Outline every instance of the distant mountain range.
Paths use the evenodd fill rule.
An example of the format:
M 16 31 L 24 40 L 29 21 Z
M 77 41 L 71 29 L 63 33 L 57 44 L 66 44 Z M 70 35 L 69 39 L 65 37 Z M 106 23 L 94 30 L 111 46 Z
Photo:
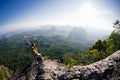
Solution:
M 82 42 L 87 41 L 94 42 L 99 39 L 103 39 L 107 38 L 108 35 L 107 34 L 103 35 L 98 33 L 98 35 L 95 31 L 96 34 L 93 35 L 94 32 L 88 31 L 90 30 L 85 30 L 85 29 L 81 27 L 71 26 L 64 26 L 50 25 L 45 25 L 47 26 L 42 26 L 35 28 L 34 27 L 29 29 L 23 29 L 11 32 L 10 32 L 0 35 L 0 38 L 5 38 L 10 37 L 14 35 L 20 34 L 26 36 L 42 36 L 49 37 L 60 36 L 65 38 L 69 38 L 71 40 L 75 42 L 79 42 L 84 41 Z

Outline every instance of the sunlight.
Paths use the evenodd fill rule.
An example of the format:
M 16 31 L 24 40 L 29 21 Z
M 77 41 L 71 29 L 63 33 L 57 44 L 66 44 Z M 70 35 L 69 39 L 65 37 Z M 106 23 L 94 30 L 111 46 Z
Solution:
M 83 4 L 81 7 L 80 5 L 79 14 L 78 20 L 82 26 L 86 26 L 99 28 L 100 26 L 104 26 L 106 25 L 101 23 L 104 22 L 100 20 L 99 16 L 103 15 L 102 14 L 100 10 L 98 9 L 97 8 L 93 3 L 89 2 L 86 2 L 84 3 Z
M 87 2 L 83 4 L 81 8 L 81 15 L 89 17 L 100 15 L 99 11 L 98 11 L 92 3 L 88 2 Z

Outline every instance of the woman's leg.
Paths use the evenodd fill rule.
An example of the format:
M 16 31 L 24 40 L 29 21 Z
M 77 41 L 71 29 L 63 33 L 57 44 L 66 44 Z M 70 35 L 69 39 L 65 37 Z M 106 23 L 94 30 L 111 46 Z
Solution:
M 37 65 L 38 63 L 37 56 L 35 54 L 34 56 L 34 61 Z

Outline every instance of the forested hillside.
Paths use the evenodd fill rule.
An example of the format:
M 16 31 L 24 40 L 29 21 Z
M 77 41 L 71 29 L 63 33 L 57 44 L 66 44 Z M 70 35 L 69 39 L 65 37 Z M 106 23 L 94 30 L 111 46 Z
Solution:
M 66 31 L 62 31 L 54 27 L 52 27 L 48 29 L 41 29 L 24 32 L 17 34 L 16 34 L 9 36 L 3 37 L 5 38 L 0 39 L 0 64 L 2 64 L 7 67 L 11 69 L 11 70 L 15 70 L 25 65 L 30 63 L 33 59 L 34 57 L 31 53 L 29 44 L 25 41 L 26 39 L 31 42 L 37 43 L 38 41 L 38 50 L 45 58 L 56 59 L 60 59 L 63 63 L 64 59 L 63 57 L 65 53 L 71 53 L 76 54 L 80 52 L 87 52 L 89 48 L 89 46 L 93 43 L 90 43 L 87 39 L 83 41 L 79 40 L 78 39 L 76 43 L 75 41 L 70 39 L 70 37 L 64 35 L 66 35 L 70 34 Z M 78 33 L 84 35 L 84 33 L 80 33 L 80 32 Z M 78 29 L 81 30 L 81 29 L 82 28 Z M 82 36 L 81 37 L 82 39 Z

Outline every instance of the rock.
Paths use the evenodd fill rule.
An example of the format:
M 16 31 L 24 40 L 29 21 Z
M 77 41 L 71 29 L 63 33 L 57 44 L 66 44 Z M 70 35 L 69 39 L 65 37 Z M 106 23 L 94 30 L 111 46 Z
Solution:
M 59 73 L 64 74 L 60 72 L 65 71 L 66 67 L 64 64 L 58 63 L 57 61 L 47 60 L 49 59 L 45 60 L 41 62 L 38 63 L 40 64 L 36 64 L 36 62 L 35 61 L 31 62 L 33 63 L 19 70 L 14 73 L 10 80 L 52 80 L 56 77 L 54 75 L 53 77 L 53 72 L 57 71 L 56 72 L 55 75 Z
M 75 79 L 84 80 L 120 80 L 120 50 L 119 50 L 117 51 L 111 55 L 107 57 L 107 58 L 91 64 L 90 65 L 82 66 L 83 67 L 74 66 L 71 70 L 70 69 L 68 73 L 66 70 L 65 74 L 63 74 L 58 78 L 62 80 L 66 79 L 69 80 L 69 79 L 71 80 Z M 68 75 L 72 75 L 73 76 L 71 76 Z M 68 77 L 66 76 L 70 76 L 69 77 Z
M 111 55 L 107 57 L 107 58 L 96 62 L 85 66 L 73 66 L 73 68 L 72 68 L 68 70 L 67 70 L 65 65 L 60 63 L 56 61 L 48 60 L 44 60 L 43 62 L 39 62 L 39 64 L 35 64 L 37 63 L 33 61 L 32 64 L 28 65 L 25 67 L 19 70 L 14 73 L 10 80 L 120 80 L 120 50 L 117 51 Z

